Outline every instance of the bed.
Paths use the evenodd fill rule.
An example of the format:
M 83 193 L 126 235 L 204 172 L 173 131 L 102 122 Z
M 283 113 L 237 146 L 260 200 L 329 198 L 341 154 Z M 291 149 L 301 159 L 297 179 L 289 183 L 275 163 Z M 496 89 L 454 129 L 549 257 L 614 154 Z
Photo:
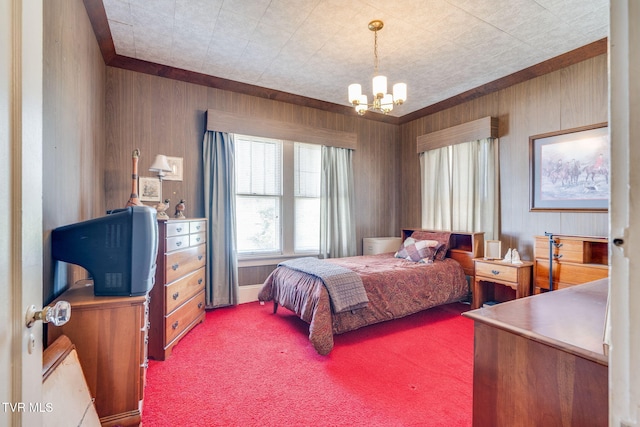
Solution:
M 360 278 L 367 300 L 365 306 L 337 311 L 333 291 L 327 289 L 327 281 L 314 274 L 310 274 L 294 266 L 280 265 L 271 273 L 262 286 L 258 297 L 259 301 L 273 301 L 273 313 L 280 306 L 287 308 L 309 324 L 309 338 L 316 351 L 322 355 L 328 354 L 334 346 L 333 336 L 373 324 L 402 317 L 437 306 L 463 300 L 469 297 L 469 288 L 466 276 L 473 275 L 473 258 L 482 255 L 482 233 L 460 233 L 413 229 L 402 230 L 403 243 L 398 252 L 322 260 L 317 263 L 329 263 L 336 268 L 350 270 Z

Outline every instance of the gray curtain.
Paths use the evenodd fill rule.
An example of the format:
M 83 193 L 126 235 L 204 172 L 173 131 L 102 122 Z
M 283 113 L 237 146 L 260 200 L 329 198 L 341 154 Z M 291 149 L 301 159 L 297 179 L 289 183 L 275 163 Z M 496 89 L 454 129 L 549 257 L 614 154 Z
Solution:
M 320 227 L 320 248 L 321 258 L 332 258 L 352 256 L 357 255 L 356 235 L 355 231 L 354 190 L 352 163 L 352 156 L 353 150 L 341 148 L 322 146 L 321 208 Z
M 222 132 L 208 131 L 204 134 L 203 145 L 204 189 L 205 215 L 208 220 L 207 239 L 208 258 L 206 280 L 206 304 L 207 308 L 236 305 L 238 300 L 238 277 L 236 247 L 235 190 L 234 139 L 232 134 Z

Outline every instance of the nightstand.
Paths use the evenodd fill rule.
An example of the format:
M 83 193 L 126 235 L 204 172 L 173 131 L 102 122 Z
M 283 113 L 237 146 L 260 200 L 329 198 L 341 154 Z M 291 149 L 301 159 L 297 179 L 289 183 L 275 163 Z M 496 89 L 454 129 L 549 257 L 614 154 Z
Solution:
M 510 287 L 516 291 L 516 299 L 531 295 L 531 282 L 533 262 L 527 261 L 522 261 L 522 264 L 513 264 L 496 260 L 489 260 L 482 258 L 477 258 L 473 260 L 475 273 L 474 272 L 473 294 L 472 309 L 480 308 L 488 299 L 486 295 L 493 294 L 493 288 L 487 289 L 488 283 Z

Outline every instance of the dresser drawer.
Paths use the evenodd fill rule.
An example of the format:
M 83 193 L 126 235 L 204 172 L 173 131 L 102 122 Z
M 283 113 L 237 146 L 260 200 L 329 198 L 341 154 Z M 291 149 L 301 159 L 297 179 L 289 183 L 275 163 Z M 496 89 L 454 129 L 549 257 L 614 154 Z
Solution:
M 608 242 L 606 238 L 594 237 L 589 237 L 581 238 L 574 236 L 554 236 L 554 244 L 552 247 L 552 255 L 553 259 L 563 262 L 568 262 L 590 264 L 597 264 L 608 265 Z M 535 239 L 535 257 L 538 259 L 549 258 L 549 242 L 548 237 L 537 236 Z
M 167 222 L 166 227 L 166 237 L 171 237 L 180 235 L 189 234 L 190 230 L 190 222 Z
M 170 252 L 190 246 L 190 235 L 179 235 L 181 236 L 170 237 L 166 239 L 166 252 Z
M 206 242 L 206 235 L 205 231 L 200 233 L 192 234 L 189 237 L 190 241 L 189 242 L 190 246 L 196 246 L 200 244 L 202 244 Z
M 165 300 L 166 313 L 169 314 L 191 297 L 203 289 L 205 284 L 205 268 L 201 266 L 201 268 L 192 273 L 189 274 L 166 286 Z
M 518 269 L 507 264 L 503 265 L 495 263 L 485 263 L 480 261 L 475 263 L 475 276 L 481 278 L 486 278 L 490 280 L 499 280 L 507 282 L 512 282 L 514 283 L 518 281 Z
M 191 234 L 203 232 L 207 231 L 206 230 L 206 221 L 191 221 L 189 225 Z
M 555 243 L 552 248 L 552 255 L 554 258 L 564 262 L 570 262 L 581 263 L 585 262 L 585 249 L 584 242 L 579 240 L 573 240 L 558 238 L 554 238 Z M 548 258 L 549 254 L 549 243 L 548 239 L 536 239 L 536 243 L 535 252 L 538 257 L 543 258 Z
M 206 264 L 206 245 L 200 245 L 195 247 L 191 247 L 173 252 L 169 253 L 165 255 L 166 259 L 165 270 L 166 283 L 170 283 L 188 273 L 196 270 Z
M 167 344 L 171 343 L 176 338 L 192 323 L 197 319 L 200 314 L 204 312 L 205 302 L 205 294 L 203 290 L 189 300 L 182 306 L 166 317 L 165 339 Z
M 553 262 L 553 277 L 554 289 L 560 289 L 608 277 L 608 266 L 593 264 L 574 264 L 558 262 Z M 535 269 L 535 286 L 542 289 L 549 289 L 549 261 L 545 259 L 536 260 Z

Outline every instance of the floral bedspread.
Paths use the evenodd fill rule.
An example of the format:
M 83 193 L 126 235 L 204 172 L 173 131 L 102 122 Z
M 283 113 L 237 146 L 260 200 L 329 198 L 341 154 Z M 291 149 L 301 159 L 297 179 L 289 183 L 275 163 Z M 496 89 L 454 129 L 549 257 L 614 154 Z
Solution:
M 324 355 L 328 354 L 333 348 L 333 335 L 357 329 L 364 326 L 402 317 L 436 306 L 461 300 L 468 295 L 468 287 L 464 271 L 458 262 L 449 258 L 429 264 L 417 263 L 393 257 L 393 252 L 384 254 L 330 259 L 325 261 L 335 263 L 354 271 L 361 276 L 369 301 L 368 306 L 349 312 L 337 313 L 333 312 L 327 291 L 321 280 L 313 276 L 282 266 L 276 268 L 266 280 L 259 294 L 259 301 L 272 301 L 294 312 L 303 320 L 309 324 L 309 339 L 318 353 Z

